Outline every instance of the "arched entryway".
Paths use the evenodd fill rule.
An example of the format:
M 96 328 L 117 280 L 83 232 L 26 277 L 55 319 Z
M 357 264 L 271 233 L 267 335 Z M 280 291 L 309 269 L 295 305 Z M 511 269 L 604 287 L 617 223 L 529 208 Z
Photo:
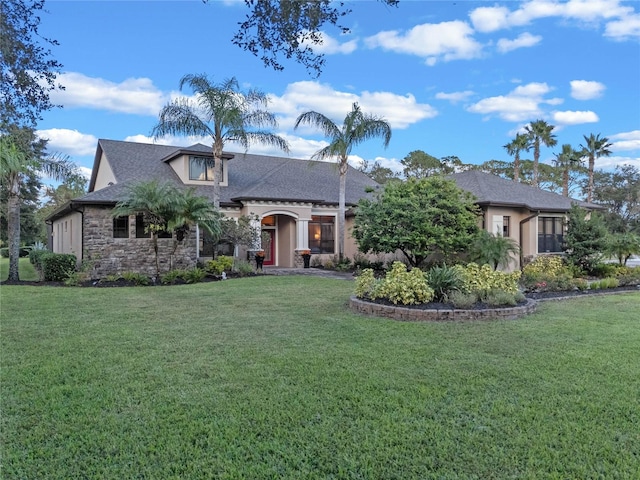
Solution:
M 277 266 L 287 268 L 294 267 L 294 255 L 296 247 L 296 233 L 297 217 L 288 212 L 268 212 L 261 217 L 262 247 L 265 251 L 265 255 L 264 266 Z

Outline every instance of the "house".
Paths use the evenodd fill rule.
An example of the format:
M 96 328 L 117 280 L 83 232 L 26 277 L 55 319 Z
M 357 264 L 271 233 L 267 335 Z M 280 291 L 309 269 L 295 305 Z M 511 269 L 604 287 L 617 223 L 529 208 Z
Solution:
M 95 278 L 127 271 L 145 272 L 152 275 L 155 270 L 154 253 L 141 217 L 112 218 L 111 211 L 118 201 L 124 198 L 129 184 L 156 179 L 184 188 L 193 187 L 198 194 L 212 199 L 212 172 L 202 165 L 201 157 L 212 158 L 211 147 L 197 144 L 186 148 L 100 139 L 98 143 L 87 194 L 70 202 L 52 214 L 47 220 L 51 234 L 50 247 L 54 252 L 75 254 L 77 259 L 91 262 Z M 339 176 L 336 164 L 262 155 L 225 153 L 223 157 L 220 206 L 222 212 L 229 217 L 257 214 L 263 232 L 271 237 L 265 252 L 264 265 L 286 267 L 303 266 L 300 251 L 309 249 L 314 256 L 333 257 L 337 252 L 337 225 L 339 190 Z M 171 265 L 177 268 L 193 267 L 199 259 L 213 258 L 212 246 L 202 231 L 196 230 L 183 241 L 171 259 Z M 346 207 L 351 207 L 380 186 L 361 172 L 350 167 L 346 179 Z M 159 238 L 159 253 L 162 271 L 168 270 L 174 239 Z M 354 240 L 348 236 L 345 242 L 345 255 L 352 258 L 357 251 Z M 354 217 L 349 217 L 345 226 L 348 233 Z
M 514 239 L 521 248 L 520 258 L 514 258 L 510 265 L 511 269 L 518 268 L 538 255 L 562 253 L 565 231 L 565 218 L 574 203 L 588 210 L 603 210 L 602 206 L 573 199 L 495 175 L 475 170 L 464 171 L 450 176 L 460 188 L 473 194 L 482 212 L 482 228 L 490 232 Z

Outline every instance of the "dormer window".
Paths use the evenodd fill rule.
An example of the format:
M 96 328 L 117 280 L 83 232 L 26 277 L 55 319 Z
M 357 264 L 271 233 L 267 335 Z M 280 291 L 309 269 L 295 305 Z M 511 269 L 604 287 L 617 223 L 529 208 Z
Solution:
M 189 180 L 202 181 L 214 181 L 214 159 L 210 157 L 190 156 L 189 159 Z M 224 178 L 224 170 L 222 170 L 221 180 Z M 224 169 L 224 161 L 222 166 Z

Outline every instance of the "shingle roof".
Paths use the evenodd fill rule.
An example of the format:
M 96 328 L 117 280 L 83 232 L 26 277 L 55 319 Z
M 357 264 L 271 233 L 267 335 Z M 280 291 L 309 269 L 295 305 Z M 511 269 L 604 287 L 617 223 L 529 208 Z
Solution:
M 227 162 L 228 176 L 228 187 L 221 187 L 221 205 L 237 204 L 239 200 L 251 199 L 273 201 L 301 201 L 318 203 L 339 204 L 339 174 L 336 164 L 283 157 L 236 153 L 233 159 Z M 184 186 L 166 160 L 181 150 L 186 150 L 210 154 L 212 148 L 199 144 L 186 148 L 100 139 L 98 145 L 93 174 L 89 187 L 90 193 L 75 200 L 82 203 L 103 202 L 115 202 L 123 198 L 127 184 L 154 179 L 171 182 L 178 186 Z M 379 188 L 378 183 L 350 166 L 346 179 L 346 205 L 355 205 L 362 198 L 370 195 L 366 190 Z M 91 192 L 95 183 L 96 168 L 102 153 L 106 156 L 117 182 L 113 185 Z M 196 193 L 212 199 L 212 186 L 197 186 Z
M 603 209 L 601 206 L 566 197 L 531 186 L 506 179 L 484 172 L 471 170 L 465 172 L 457 173 L 450 176 L 460 188 L 473 194 L 477 199 L 477 204 L 484 205 L 523 207 L 533 211 L 562 212 L 569 211 L 574 202 L 582 207 L 590 209 Z

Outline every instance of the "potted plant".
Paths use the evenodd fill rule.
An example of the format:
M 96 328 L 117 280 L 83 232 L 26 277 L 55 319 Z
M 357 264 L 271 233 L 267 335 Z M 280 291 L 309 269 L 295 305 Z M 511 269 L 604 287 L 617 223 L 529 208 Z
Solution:
M 258 270 L 262 270 L 265 254 L 264 250 L 259 250 L 255 252 L 256 269 L 257 268 Z
M 302 256 L 304 264 L 304 268 L 309 268 L 310 266 L 311 251 L 307 249 L 299 251 L 301 256 Z

